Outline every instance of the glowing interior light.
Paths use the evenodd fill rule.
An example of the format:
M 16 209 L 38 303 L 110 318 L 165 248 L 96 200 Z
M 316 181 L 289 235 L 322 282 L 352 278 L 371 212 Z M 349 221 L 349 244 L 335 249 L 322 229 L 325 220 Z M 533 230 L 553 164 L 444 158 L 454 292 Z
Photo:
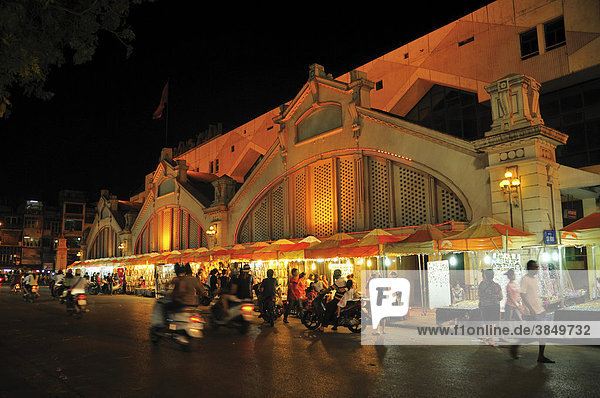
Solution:
M 546 262 L 550 261 L 551 256 L 550 255 L 548 252 L 543 252 L 542 255 L 542 261 L 548 263 Z
M 313 262 L 311 268 L 313 271 L 316 270 L 316 264 L 314 263 Z
M 384 261 L 384 264 L 387 268 L 391 263 L 390 259 L 386 257 Z
M 370 259 L 368 260 L 367 261 L 367 267 L 371 267 L 372 265 L 372 263 Z
M 455 266 L 457 264 L 457 260 L 455 256 L 451 256 L 449 259 L 449 263 L 451 266 Z
M 489 265 L 491 262 L 491 257 L 488 255 L 487 254 L 484 258 L 484 263 Z

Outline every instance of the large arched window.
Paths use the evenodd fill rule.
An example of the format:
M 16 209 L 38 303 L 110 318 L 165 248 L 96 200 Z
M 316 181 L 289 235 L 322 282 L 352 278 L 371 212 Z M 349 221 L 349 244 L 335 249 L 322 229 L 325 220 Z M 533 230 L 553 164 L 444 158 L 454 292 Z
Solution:
M 358 156 L 354 154 L 323 159 L 307 165 L 292 172 L 284 182 L 276 181 L 268 191 L 256 199 L 238 226 L 236 239 L 240 243 L 275 240 L 281 238 L 300 238 L 308 235 L 329 236 L 337 232 L 356 232 L 379 228 L 419 226 L 425 223 L 440 223 L 450 221 L 468 221 L 468 211 L 455 192 L 439 179 L 411 165 L 378 156 L 371 150 L 369 155 Z
M 175 207 L 169 207 L 157 210 L 147 222 L 137 239 L 135 246 L 135 253 L 139 254 L 151 252 L 157 252 L 204 247 L 208 246 L 206 235 L 198 221 L 191 213 L 184 209 Z

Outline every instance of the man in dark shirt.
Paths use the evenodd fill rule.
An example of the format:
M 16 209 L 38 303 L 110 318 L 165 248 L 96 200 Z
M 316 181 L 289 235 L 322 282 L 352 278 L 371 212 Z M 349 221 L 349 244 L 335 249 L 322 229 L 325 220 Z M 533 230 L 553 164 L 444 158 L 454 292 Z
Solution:
M 251 289 L 253 282 L 252 276 L 250 274 L 250 267 L 247 263 L 241 268 L 240 274 L 237 278 L 233 278 L 231 282 L 230 294 L 235 296 L 240 299 L 252 299 L 252 289 Z
M 274 326 L 274 307 L 275 303 L 276 291 L 278 284 L 277 279 L 273 278 L 274 272 L 271 268 L 267 272 L 267 278 L 263 279 L 261 283 L 259 288 L 260 294 L 260 303 L 259 307 L 261 310 L 263 319 L 271 324 L 271 326 Z

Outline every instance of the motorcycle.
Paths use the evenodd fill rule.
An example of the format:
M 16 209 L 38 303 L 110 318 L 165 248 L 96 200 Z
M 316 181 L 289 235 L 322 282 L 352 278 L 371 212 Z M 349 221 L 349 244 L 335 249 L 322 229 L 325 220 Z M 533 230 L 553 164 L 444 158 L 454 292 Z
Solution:
M 96 282 L 91 282 L 88 288 L 88 293 L 91 295 L 97 295 L 99 294 L 101 289 L 100 285 Z
M 59 283 L 55 283 L 52 288 L 52 296 L 55 298 L 60 298 L 62 295 L 65 287 L 63 282 L 57 282 Z
M 357 300 L 349 300 L 344 308 L 341 309 L 340 315 L 337 321 L 337 326 L 347 327 L 352 333 L 357 333 L 361 332 L 361 299 Z M 317 296 L 307 308 L 302 319 L 302 323 L 310 330 L 317 330 L 322 324 L 321 320 L 326 311 L 325 295 L 328 293 L 325 290 L 317 295 Z
M 82 318 L 84 312 L 88 312 L 87 307 L 87 300 L 85 294 L 81 293 L 77 293 L 69 299 L 66 295 L 64 301 L 61 297 L 61 303 L 66 301 L 66 308 L 69 315 L 74 316 L 78 318 Z
M 223 306 L 221 300 L 214 300 L 210 308 L 211 315 L 210 319 L 212 328 L 216 329 L 222 326 L 230 328 L 236 328 L 242 334 L 246 334 L 248 331 L 253 318 L 254 306 L 251 302 L 237 299 L 232 297 L 229 301 L 229 307 L 228 314 L 225 315 Z
M 11 290 L 11 294 L 16 295 L 18 295 L 21 291 L 21 285 L 18 283 L 14 285 Z
M 28 289 L 23 289 L 23 300 L 26 302 L 33 303 L 38 297 L 39 299 L 39 287 L 38 285 L 34 285 L 32 286 L 31 287 L 31 291 L 28 291 Z
M 163 308 L 169 301 L 166 297 L 164 293 L 159 293 L 157 301 L 154 306 L 151 316 L 150 339 L 153 344 L 157 345 L 162 338 L 174 340 L 183 349 L 188 350 L 191 342 L 189 338 L 202 338 L 205 321 L 199 309 L 195 307 L 184 307 L 173 312 L 168 312 L 165 323 Z

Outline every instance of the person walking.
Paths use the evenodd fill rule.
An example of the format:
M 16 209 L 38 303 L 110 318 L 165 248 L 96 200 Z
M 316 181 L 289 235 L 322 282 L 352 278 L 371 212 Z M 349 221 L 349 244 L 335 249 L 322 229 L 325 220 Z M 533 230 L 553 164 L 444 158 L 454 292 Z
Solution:
M 529 310 L 529 316 L 531 319 L 539 322 L 548 321 L 549 317 L 542 303 L 539 292 L 539 288 L 537 276 L 538 275 L 539 267 L 535 260 L 529 260 L 527 263 L 527 273 L 521 280 L 520 289 L 520 293 L 523 304 Z M 556 363 L 545 356 L 545 342 L 541 338 L 539 342 L 538 357 L 537 361 L 540 363 Z M 514 350 L 513 357 L 518 356 L 518 350 Z
M 491 269 L 482 270 L 483 276 L 483 281 L 478 285 L 479 301 L 479 308 L 482 320 L 484 324 L 490 324 L 493 326 L 499 322 L 500 318 L 500 303 L 503 298 L 502 290 L 499 284 L 493 281 L 494 273 Z M 484 340 L 491 345 L 495 345 L 493 338 L 488 338 Z

